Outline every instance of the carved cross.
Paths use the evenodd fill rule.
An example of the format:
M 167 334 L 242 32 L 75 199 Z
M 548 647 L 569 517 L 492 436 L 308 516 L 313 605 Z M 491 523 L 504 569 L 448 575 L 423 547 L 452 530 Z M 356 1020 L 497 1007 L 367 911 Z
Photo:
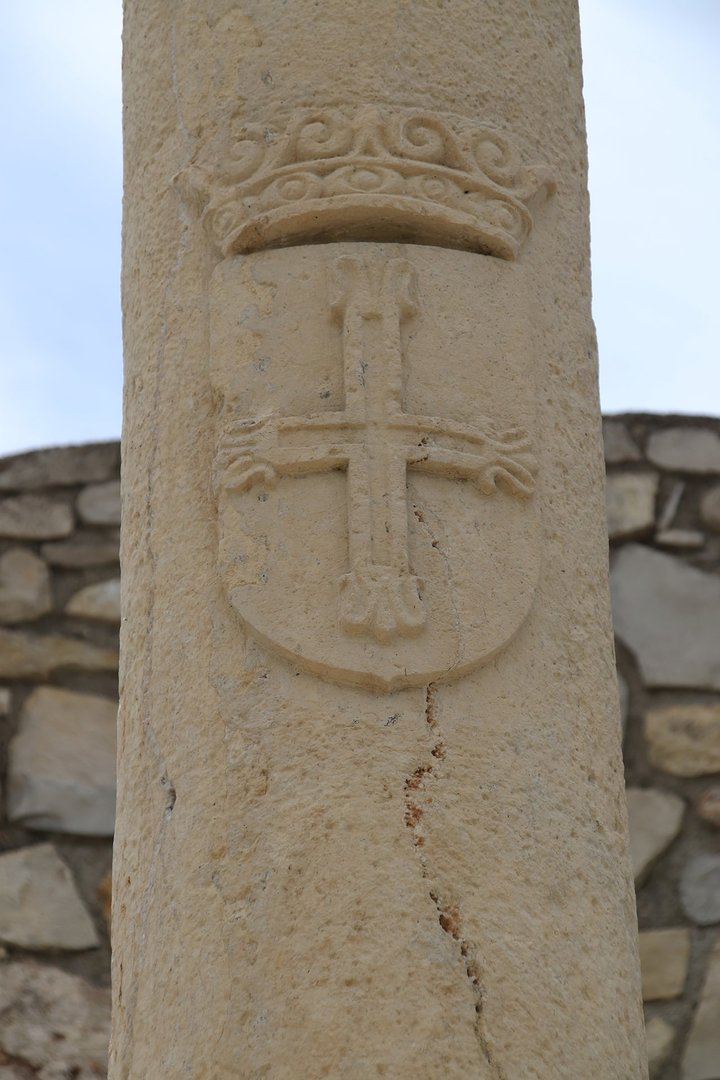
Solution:
M 346 256 L 333 262 L 330 283 L 330 313 L 341 324 L 344 371 L 344 410 L 289 417 L 272 416 L 233 422 L 226 430 L 220 446 L 224 491 L 245 492 L 258 483 L 272 485 L 279 476 L 298 476 L 338 469 L 347 471 L 349 572 L 340 579 L 339 621 L 346 632 L 371 634 L 381 642 L 420 631 L 425 623 L 421 580 L 411 571 L 408 548 L 407 468 L 473 483 L 483 494 L 491 495 L 499 488 L 514 496 L 526 497 L 533 493 L 535 466 L 527 433 L 519 429 L 500 430 L 484 417 L 472 426 L 440 418 L 406 413 L 403 408 L 403 357 L 402 324 L 417 313 L 415 268 L 405 259 L 382 260 Z

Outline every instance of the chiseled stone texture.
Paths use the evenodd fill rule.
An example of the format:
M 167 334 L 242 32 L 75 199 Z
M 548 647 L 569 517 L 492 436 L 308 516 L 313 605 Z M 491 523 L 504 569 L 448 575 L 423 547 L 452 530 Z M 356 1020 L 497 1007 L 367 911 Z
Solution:
M 664 469 L 689 473 L 720 473 L 720 435 L 713 431 L 700 428 L 686 428 L 676 427 L 653 432 L 649 437 L 646 450 L 648 459 L 654 464 Z
M 0 499 L 0 538 L 39 540 L 66 537 L 73 531 L 74 519 L 72 510 L 66 503 L 43 496 L 30 494 L 8 497 Z
M 682 927 L 643 931 L 639 938 L 643 1001 L 667 1000 L 675 998 L 682 994 L 687 975 L 690 953 L 690 930 Z
M 680 560 L 636 544 L 629 544 L 621 549 L 614 560 L 611 573 L 611 586 L 615 633 L 635 654 L 648 687 L 680 687 L 712 690 L 720 688 L 720 577 L 683 564 Z
M 688 1039 L 683 1060 L 682 1073 L 682 1080 L 717 1080 L 720 1075 L 720 944 L 717 944 L 711 954 L 706 977 L 699 1004 Z
M 51 844 L 42 844 L 0 854 L 0 941 L 32 950 L 54 949 L 65 950 L 80 950 L 97 946 L 98 938 L 93 923 L 78 894 L 71 873 Z M 4 970 L 0 967 L 0 983 Z
M 49 571 L 45 562 L 30 551 L 22 548 L 13 548 L 0 556 L 0 622 L 15 623 L 33 620 L 48 612 L 52 606 L 52 601 Z
M 79 495 L 77 501 L 77 509 L 79 516 L 85 523 L 93 525 L 120 525 L 120 480 L 112 480 L 104 483 L 86 487 Z
M 705 926 L 720 923 L 720 855 L 710 854 L 702 854 L 694 857 L 687 864 L 683 872 L 680 884 L 680 893 L 685 913 L 698 925 Z
M 702 521 L 706 526 L 714 532 L 720 532 L 720 484 L 712 488 L 703 495 L 700 505 L 700 513 Z
M 613 465 L 639 461 L 642 457 L 640 450 L 624 423 L 611 417 L 605 417 L 602 424 L 604 451 L 606 464 Z
M 100 539 L 94 538 L 90 539 L 79 537 L 74 537 L 68 540 L 44 544 L 41 549 L 42 556 L 52 565 L 67 568 L 82 568 L 94 566 L 103 566 L 117 563 L 119 558 L 119 538 L 113 537 Z
M 0 490 L 33 490 L 51 487 L 61 487 L 106 480 L 115 474 L 119 466 L 119 445 L 117 441 L 84 445 L 57 447 L 26 453 L 3 459 L 0 463 Z
M 657 768 L 677 776 L 691 777 L 720 772 L 720 702 L 714 703 L 688 703 L 680 705 L 658 706 L 649 710 L 645 717 L 644 726 L 650 760 Z
M 98 620 L 117 624 L 120 620 L 120 578 L 115 578 L 85 587 L 72 596 L 65 608 L 66 613 L 75 617 Z
M 650 1080 L 657 1080 L 668 1057 L 675 1038 L 675 1029 L 666 1021 L 656 1015 L 646 1024 L 646 1039 Z
M 657 474 L 625 472 L 609 475 L 606 482 L 607 521 L 610 540 L 617 540 L 652 532 L 655 520 L 655 502 L 658 484 Z
M 5 1075 L 9 1078 L 20 1080 L 98 1080 L 106 1075 L 110 1012 L 110 991 L 90 986 L 81 978 L 35 962 L 22 961 L 4 964 L 0 969 L 0 1061 L 3 1054 L 10 1060 L 2 1068 L 18 1070 Z
M 43 679 L 56 670 L 65 669 L 81 669 L 89 671 L 117 671 L 118 657 L 116 649 L 100 647 L 81 640 L 56 634 L 34 634 L 0 629 L 0 678 L 18 680 Z
M 29 828 L 67 832 L 80 835 L 111 836 L 114 828 L 116 703 L 106 699 L 51 687 L 41 687 L 33 692 L 24 704 L 18 732 L 11 741 L 10 752 L 8 805 L 10 819 L 24 823 Z
M 626 794 L 629 820 L 631 857 L 636 885 L 641 885 L 648 875 L 654 864 L 676 837 L 680 829 L 684 811 L 684 803 L 682 799 L 670 793 L 654 789 L 628 788 Z

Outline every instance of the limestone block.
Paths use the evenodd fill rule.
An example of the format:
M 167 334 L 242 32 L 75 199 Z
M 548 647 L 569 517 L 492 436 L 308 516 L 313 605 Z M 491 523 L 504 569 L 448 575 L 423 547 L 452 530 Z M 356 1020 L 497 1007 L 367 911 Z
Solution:
M 658 532 L 655 537 L 655 542 L 658 546 L 683 551 L 693 551 L 701 549 L 705 544 L 706 540 L 705 535 L 700 531 L 685 529 L 666 529 Z
M 715 532 L 720 532 L 720 485 L 714 487 L 704 494 L 701 500 L 700 507 L 700 511 L 701 519 L 708 528 Z
M 654 766 L 674 775 L 686 777 L 699 776 L 720 771 L 720 703 L 689 703 L 682 705 L 658 706 L 649 710 L 645 716 L 644 727 L 650 760 Z
M 611 540 L 617 540 L 643 534 L 652 530 L 655 519 L 655 501 L 657 492 L 658 480 L 656 473 L 628 473 L 609 474 L 606 481 L 606 492 L 608 531 Z
M 654 464 L 666 470 L 690 473 L 720 472 L 720 437 L 716 432 L 702 428 L 677 427 L 651 433 L 646 450 L 647 457 Z
M 673 794 L 655 789 L 630 788 L 626 791 L 629 820 L 631 857 L 636 886 L 640 886 L 648 875 L 652 867 L 676 837 L 680 829 L 684 810 L 684 800 Z
M 697 1008 L 687 1042 L 682 1065 L 682 1080 L 716 1080 L 720 1075 L 720 978 L 720 944 L 715 946 L 710 956 L 707 973 L 698 1008 Z
M 0 941 L 32 950 L 47 949 L 79 950 L 97 946 L 99 942 L 93 923 L 79 896 L 69 869 L 59 857 L 50 843 L 0 854 Z
M 51 609 L 52 601 L 49 572 L 46 563 L 30 551 L 22 548 L 14 548 L 0 556 L 0 622 L 10 623 L 30 621 L 39 617 Z
M 55 634 L 33 635 L 23 632 L 0 629 L 0 678 L 9 679 L 44 678 L 54 671 L 66 668 L 72 668 L 93 671 L 116 671 L 118 666 L 117 650 L 95 646 L 80 640 Z
M 685 928 L 671 928 L 667 929 L 642 931 L 639 937 L 643 1001 L 668 1000 L 679 996 L 683 991 L 687 975 L 690 953 L 690 931 Z
M 92 987 L 81 978 L 48 966 L 23 961 L 4 964 L 0 981 L 0 1058 L 6 1055 L 19 1070 L 15 1075 L 19 1078 L 34 1077 L 38 1080 L 95 1080 L 106 1075 L 110 1014 L 110 993 L 108 989 Z
M 101 484 L 91 485 L 85 488 L 77 498 L 77 509 L 81 520 L 88 524 L 95 525 L 120 525 L 120 480 L 112 480 Z
M 44 544 L 41 552 L 46 561 L 52 565 L 68 568 L 80 568 L 116 564 L 119 560 L 119 538 L 90 539 L 77 536 L 66 541 Z
M 675 1030 L 671 1025 L 661 1018 L 656 1016 L 649 1020 L 646 1026 L 646 1041 L 650 1080 L 654 1080 L 658 1076 L 669 1055 L 675 1036 Z
M 71 508 L 62 502 L 38 495 L 22 495 L 1 499 L 0 504 L 0 536 L 15 539 L 24 539 L 37 540 L 68 536 L 73 531 L 74 520 Z
M 8 781 L 8 817 L 30 828 L 66 832 L 82 835 L 111 836 L 114 828 L 115 777 L 116 703 L 93 695 L 80 694 L 57 688 L 42 687 L 32 692 L 23 707 L 18 732 L 11 741 Z
M 639 545 L 629 544 L 621 549 L 614 560 L 611 573 L 611 587 L 615 633 L 635 653 L 645 682 L 649 687 L 681 687 L 714 690 L 720 687 L 720 577 L 688 566 L 672 557 Z
M 709 824 L 716 827 L 720 827 L 720 785 L 713 785 L 704 791 L 699 800 L 696 809 L 700 818 Z
M 9 688 L 5 687 L 0 687 L 0 717 L 7 716 L 10 710 L 11 702 L 11 692 Z
M 115 442 L 51 448 L 17 455 L 3 460 L 0 464 L 0 490 L 30 490 L 51 487 L 60 487 L 106 480 L 118 470 L 120 460 L 119 443 Z
M 641 460 L 642 456 L 638 447 L 626 426 L 622 421 L 604 417 L 602 425 L 605 460 L 608 465 L 622 464 Z
M 691 859 L 686 866 L 681 877 L 680 888 L 681 902 L 686 913 L 696 924 L 704 926 L 720 922 L 720 855 L 702 854 Z
M 120 579 L 116 578 L 88 586 L 80 590 L 71 597 L 65 608 L 67 614 L 77 617 L 115 623 L 120 622 Z

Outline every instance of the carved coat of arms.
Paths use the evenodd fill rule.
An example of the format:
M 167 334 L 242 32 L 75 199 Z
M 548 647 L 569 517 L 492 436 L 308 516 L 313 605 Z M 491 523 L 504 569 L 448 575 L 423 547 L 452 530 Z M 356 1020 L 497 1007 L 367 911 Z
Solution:
M 413 245 L 345 243 L 292 248 L 227 258 L 215 268 L 211 289 L 211 377 L 219 405 L 214 482 L 218 500 L 219 562 L 228 600 L 254 635 L 298 665 L 327 678 L 387 690 L 460 675 L 495 655 L 517 632 L 530 608 L 538 570 L 532 425 L 532 326 L 520 267 L 485 256 Z

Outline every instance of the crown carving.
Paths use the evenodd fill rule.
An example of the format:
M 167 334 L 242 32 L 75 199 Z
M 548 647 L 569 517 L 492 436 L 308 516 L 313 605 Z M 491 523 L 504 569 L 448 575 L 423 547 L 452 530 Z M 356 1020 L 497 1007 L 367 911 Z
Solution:
M 443 116 L 421 110 L 393 110 L 368 105 L 355 112 L 342 109 L 305 110 L 293 117 L 282 135 L 261 125 L 245 124 L 236 114 L 179 177 L 182 190 L 196 200 L 209 235 L 224 256 L 262 249 L 316 241 L 371 240 L 426 243 L 515 259 L 533 224 L 527 203 L 540 193 L 551 194 L 555 189 L 546 166 L 523 164 L 518 149 L 498 130 L 459 118 Z

